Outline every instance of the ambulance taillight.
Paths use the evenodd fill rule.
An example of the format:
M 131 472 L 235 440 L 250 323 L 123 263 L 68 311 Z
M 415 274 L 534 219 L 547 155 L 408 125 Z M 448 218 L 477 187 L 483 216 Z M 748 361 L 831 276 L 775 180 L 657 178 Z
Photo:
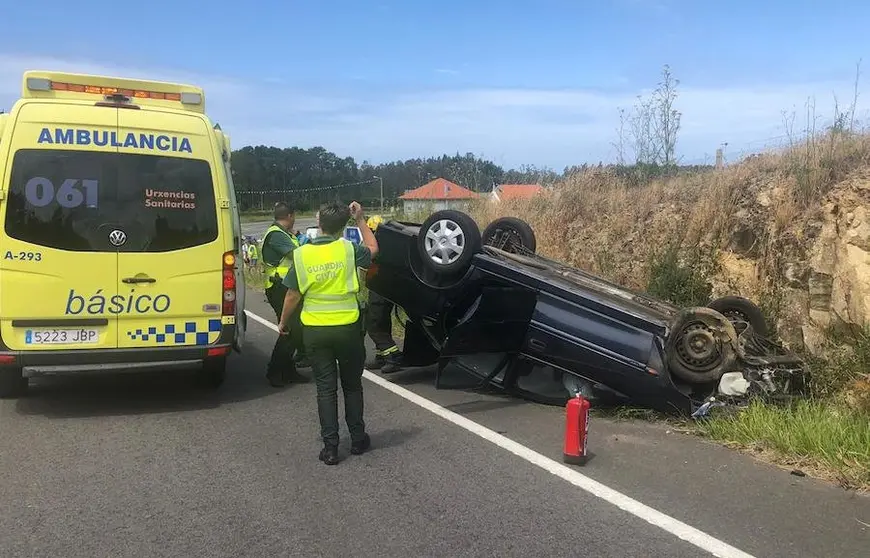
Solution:
M 235 316 L 236 287 L 237 287 L 235 272 L 235 253 L 231 251 L 223 254 L 222 279 L 222 315 L 227 316 Z

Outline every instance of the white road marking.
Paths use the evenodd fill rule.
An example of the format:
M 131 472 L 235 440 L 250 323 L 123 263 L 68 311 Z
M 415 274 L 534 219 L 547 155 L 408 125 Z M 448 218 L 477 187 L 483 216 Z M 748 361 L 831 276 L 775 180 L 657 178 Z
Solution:
M 412 392 L 366 370 L 363 377 L 402 398 L 440 417 L 461 428 L 478 436 L 589 493 L 715 556 L 722 558 L 753 558 L 752 556 L 706 533 L 650 507 L 595 480 L 564 464 L 549 458 L 513 440 L 447 409 L 436 403 Z M 249 317 L 277 333 L 277 326 L 272 322 L 246 310 Z

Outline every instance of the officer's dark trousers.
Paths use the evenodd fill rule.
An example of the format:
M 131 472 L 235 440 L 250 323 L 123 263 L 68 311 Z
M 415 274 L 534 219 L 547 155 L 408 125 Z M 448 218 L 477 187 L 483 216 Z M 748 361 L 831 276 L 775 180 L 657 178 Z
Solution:
M 301 308 L 301 303 L 291 316 L 289 335 L 278 335 L 270 359 L 267 369 L 268 375 L 280 378 L 295 371 L 295 365 L 293 357 L 296 350 L 302 351 L 302 328 L 299 319 Z M 280 284 L 275 284 L 266 291 L 267 300 L 275 312 L 278 320 L 280 320 L 287 288 Z
M 366 317 L 366 329 L 369 336 L 375 345 L 376 351 L 384 351 L 395 346 L 396 344 L 392 336 L 392 319 L 391 315 L 394 308 L 394 304 L 372 291 L 368 291 L 368 305 Z
M 322 438 L 325 445 L 336 446 L 339 440 L 338 396 L 337 391 L 339 377 L 344 397 L 345 411 L 345 420 L 353 442 L 363 441 L 365 434 L 362 376 L 365 358 L 364 342 L 359 320 L 356 324 L 337 326 L 303 326 L 303 338 L 307 355 L 311 359 L 317 392 L 317 404 Z

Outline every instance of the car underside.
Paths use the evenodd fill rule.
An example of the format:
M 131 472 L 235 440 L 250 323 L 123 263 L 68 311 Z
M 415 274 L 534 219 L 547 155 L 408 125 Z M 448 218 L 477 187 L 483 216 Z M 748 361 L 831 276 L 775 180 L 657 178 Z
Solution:
M 436 366 L 435 380 L 438 387 L 449 387 L 450 379 L 463 375 L 481 386 L 493 386 L 532 400 L 560 406 L 577 393 L 596 402 L 630 403 L 666 412 L 693 413 L 714 399 L 740 403 L 753 396 L 788 398 L 803 394 L 807 375 L 806 363 L 767 337 L 768 329 L 761 310 L 749 300 L 733 296 L 721 297 L 705 307 L 681 308 L 645 294 L 632 291 L 583 271 L 537 255 L 534 233 L 528 225 L 517 218 L 500 218 L 481 231 L 468 214 L 453 210 L 441 210 L 419 223 L 388 221 L 375 231 L 381 251 L 367 273 L 367 287 L 403 309 L 405 315 L 404 366 Z

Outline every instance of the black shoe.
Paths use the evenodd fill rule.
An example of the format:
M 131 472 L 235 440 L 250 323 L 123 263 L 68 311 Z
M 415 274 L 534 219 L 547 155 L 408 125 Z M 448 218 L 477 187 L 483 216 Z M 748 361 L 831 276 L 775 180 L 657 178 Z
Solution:
M 381 372 L 384 374 L 389 374 L 394 373 L 402 369 L 402 364 L 403 356 L 401 352 L 394 352 L 387 356 L 383 365 L 381 368 Z
M 319 460 L 328 465 L 335 465 L 339 463 L 338 455 L 338 451 L 337 447 L 333 446 L 324 446 L 319 455 Z
M 353 442 L 351 446 L 351 453 L 354 455 L 360 455 L 366 452 L 370 448 L 371 444 L 371 440 L 369 435 L 365 434 L 364 438 L 358 442 Z
M 365 368 L 369 370 L 380 370 L 386 361 L 385 357 L 378 355 L 376 355 L 374 359 L 370 361 L 365 363 Z

